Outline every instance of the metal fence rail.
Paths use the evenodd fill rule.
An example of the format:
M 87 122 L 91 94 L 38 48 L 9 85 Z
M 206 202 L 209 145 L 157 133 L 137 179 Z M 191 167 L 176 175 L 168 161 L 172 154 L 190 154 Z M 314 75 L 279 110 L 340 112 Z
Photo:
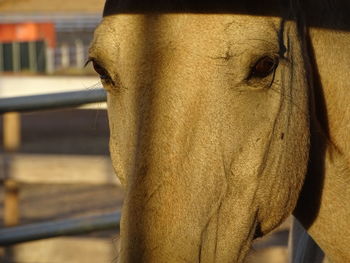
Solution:
M 29 241 L 42 239 L 66 235 L 73 235 L 87 233 L 95 231 L 113 229 L 119 230 L 120 212 L 116 212 L 108 214 L 55 221 L 19 226 L 0 229 L 0 246 L 6 246 Z M 107 98 L 106 93 L 103 89 L 95 89 L 93 90 L 87 90 L 72 92 L 46 94 L 40 95 L 5 98 L 0 99 L 0 114 L 7 113 L 3 116 L 8 116 L 12 112 L 34 111 L 79 106 L 90 103 L 105 102 Z M 18 192 L 11 193 L 16 195 L 16 203 L 18 200 Z M 13 205 L 13 199 L 11 199 L 11 205 Z M 17 206 L 10 211 L 17 209 Z M 12 147 L 5 147 L 6 149 Z M 5 195 L 5 201 L 7 200 Z M 10 191 L 5 192 L 10 193 Z
M 101 230 L 118 229 L 120 220 L 120 212 L 115 212 L 109 214 L 71 219 L 32 224 L 2 229 L 0 231 L 0 246 L 6 246 L 24 242 L 61 236 L 83 234 Z
M 89 103 L 104 102 L 107 100 L 106 92 L 102 89 L 96 89 L 92 90 L 87 90 L 72 92 L 57 93 L 38 95 L 7 98 L 0 99 L 0 114 L 8 112 L 15 112 L 34 111 L 52 109 L 62 108 L 67 107 L 74 107 Z

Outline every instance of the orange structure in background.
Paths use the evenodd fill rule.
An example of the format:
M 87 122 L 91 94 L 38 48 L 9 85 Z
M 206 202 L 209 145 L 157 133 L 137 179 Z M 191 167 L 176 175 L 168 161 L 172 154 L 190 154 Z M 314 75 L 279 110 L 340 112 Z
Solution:
M 27 23 L 0 24 L 0 42 L 25 42 L 32 41 L 45 40 L 50 48 L 54 48 L 56 44 L 56 39 L 55 28 L 53 23 L 35 23 L 29 22 Z

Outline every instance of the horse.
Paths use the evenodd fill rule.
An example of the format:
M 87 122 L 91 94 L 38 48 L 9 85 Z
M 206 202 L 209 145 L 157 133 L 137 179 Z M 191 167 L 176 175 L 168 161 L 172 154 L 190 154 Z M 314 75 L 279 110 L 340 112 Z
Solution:
M 125 198 L 120 225 L 121 240 L 119 262 L 243 262 L 253 241 L 274 229 L 292 214 L 320 247 L 331 262 L 350 262 L 350 123 L 348 70 L 350 66 L 350 4 L 348 0 L 243 0 L 239 1 L 219 0 L 214 1 L 178 0 L 106 0 L 103 20 L 96 30 L 88 55 L 108 94 L 108 109 L 110 132 L 110 152 L 115 171 L 125 188 Z

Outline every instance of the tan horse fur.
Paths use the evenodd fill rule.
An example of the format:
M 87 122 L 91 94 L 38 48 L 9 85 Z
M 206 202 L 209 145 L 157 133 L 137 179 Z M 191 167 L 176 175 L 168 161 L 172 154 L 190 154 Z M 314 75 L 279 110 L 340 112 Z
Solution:
M 253 239 L 274 229 L 297 208 L 294 213 L 332 262 L 350 262 L 350 189 L 350 115 L 349 100 L 350 36 L 348 32 L 322 27 L 308 28 L 306 23 L 317 23 L 323 19 L 316 15 L 297 24 L 298 6 L 293 5 L 295 14 L 282 11 L 272 17 L 244 14 L 146 13 L 121 11 L 131 0 L 107 2 L 104 19 L 96 31 L 90 51 L 90 56 L 108 93 L 108 109 L 111 133 L 110 146 L 113 165 L 126 190 L 121 227 L 121 245 L 119 262 L 243 262 Z M 276 65 L 269 74 L 258 75 L 256 70 L 262 58 L 268 57 Z M 307 14 L 308 9 L 314 10 L 312 4 L 302 10 Z M 338 10 L 329 19 L 338 19 Z

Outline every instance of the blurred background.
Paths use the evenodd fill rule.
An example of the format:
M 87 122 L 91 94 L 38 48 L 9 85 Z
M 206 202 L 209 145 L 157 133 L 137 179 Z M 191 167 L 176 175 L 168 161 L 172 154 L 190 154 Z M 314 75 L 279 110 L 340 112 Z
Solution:
M 28 111 L 24 113 L 11 112 L 0 115 L 0 134 L 1 138 L 0 157 L 0 239 L 3 230 L 11 227 L 46 222 L 68 222 L 64 220 L 111 214 L 120 210 L 123 198 L 123 192 L 113 171 L 109 157 L 108 144 L 108 123 L 105 102 L 99 102 L 76 107 L 64 107 L 53 110 Z M 101 20 L 104 0 L 0 0 L 0 99 L 13 97 L 81 91 L 92 91 L 101 87 L 99 79 L 92 70 L 91 65 L 84 67 L 90 42 L 95 28 Z M 118 226 L 113 226 L 105 230 L 71 236 L 63 236 L 11 245 L 0 245 L 0 262 L 17 263 L 88 263 L 117 262 Z M 255 244 L 248 262 L 256 262 L 282 263 L 287 262 L 287 244 L 289 220 L 283 226 L 270 235 Z M 39 225 L 41 230 L 45 230 L 44 225 Z
M 100 20 L 104 2 L 103 0 L 77 0 L 73 1 L 63 0 L 52 0 L 48 1 L 40 0 L 0 0 L 0 72 L 14 72 L 48 74 L 71 74 L 69 75 L 91 74 L 91 70 L 83 68 L 89 44 L 91 40 L 94 29 Z
M 1 143 L 0 150 L 0 228 L 37 223 L 48 222 L 100 215 L 117 211 L 121 206 L 123 195 L 110 163 L 108 147 L 108 124 L 105 103 L 101 102 L 76 108 L 67 108 L 21 113 L 9 113 L 1 115 L 0 126 Z M 101 87 L 99 79 L 90 66 L 84 67 L 93 31 L 100 21 L 105 0 L 0 0 L 0 99 L 21 96 L 92 90 Z M 46 263 L 63 262 L 71 263 L 80 262 L 113 262 L 116 257 L 115 247 L 117 242 L 118 228 L 67 237 L 59 237 L 0 247 L 0 262 Z

